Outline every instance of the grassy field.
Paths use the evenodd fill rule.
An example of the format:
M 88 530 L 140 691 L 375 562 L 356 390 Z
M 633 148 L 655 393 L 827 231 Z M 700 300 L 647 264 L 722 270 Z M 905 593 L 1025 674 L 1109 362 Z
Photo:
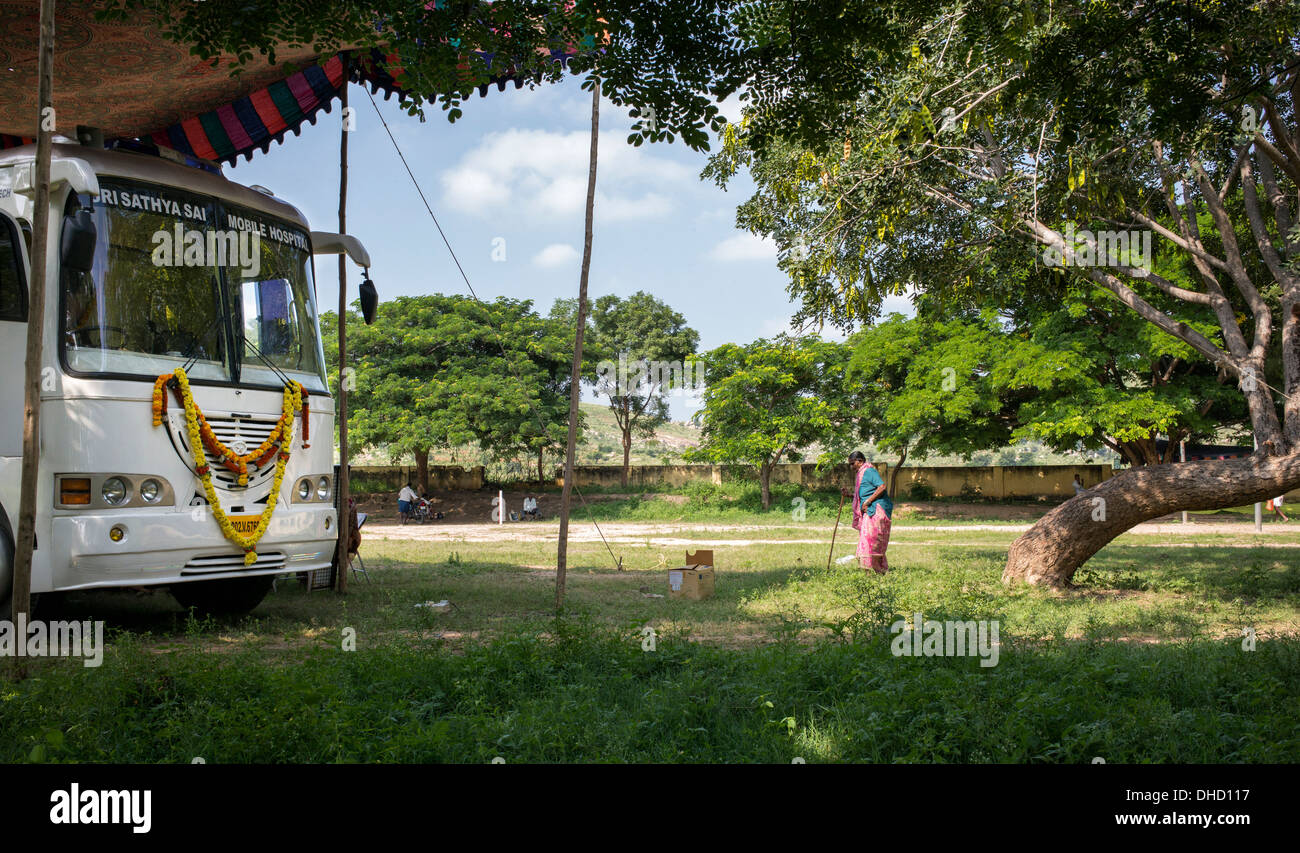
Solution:
M 358 582 L 348 596 L 305 592 L 288 580 L 250 617 L 233 621 L 194 619 L 161 594 L 89 593 L 63 600 L 59 617 L 106 620 L 111 646 L 98 670 L 70 660 L 39 661 L 26 681 L 0 680 L 0 761 L 246 762 L 601 761 L 888 761 L 1191 762 L 1296 761 L 1300 755 L 1300 570 L 1295 537 L 1158 536 L 1127 536 L 1103 551 L 1077 578 L 1081 588 L 1063 593 L 1003 587 L 998 580 L 1010 532 L 897 530 L 890 549 L 891 575 L 869 578 L 852 566 L 826 566 L 826 544 L 776 544 L 790 532 L 812 539 L 806 526 L 787 530 L 736 532 L 762 544 L 717 547 L 718 594 L 704 603 L 653 597 L 667 592 L 665 566 L 679 563 L 682 549 L 623 542 L 614 546 L 627 571 L 617 572 L 601 543 L 578 543 L 571 554 L 566 615 L 552 616 L 554 544 L 385 541 L 373 532 L 362 548 L 374 583 Z M 975 657 L 898 657 L 890 653 L 889 625 L 917 611 L 927 619 L 999 620 L 998 665 L 983 668 Z M 454 605 L 448 614 L 415 605 L 444 598 Z M 1245 628 L 1257 638 L 1253 652 L 1242 648 Z M 654 651 L 645 650 L 647 626 L 655 631 Z

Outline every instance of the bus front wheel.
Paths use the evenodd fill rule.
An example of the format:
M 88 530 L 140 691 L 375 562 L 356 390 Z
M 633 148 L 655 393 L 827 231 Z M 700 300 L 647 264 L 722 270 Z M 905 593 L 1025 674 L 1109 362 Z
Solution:
M 202 615 L 240 615 L 248 613 L 257 606 L 271 589 L 274 579 L 273 574 L 250 577 L 190 582 L 171 586 L 171 593 L 180 605 L 186 609 L 193 608 Z

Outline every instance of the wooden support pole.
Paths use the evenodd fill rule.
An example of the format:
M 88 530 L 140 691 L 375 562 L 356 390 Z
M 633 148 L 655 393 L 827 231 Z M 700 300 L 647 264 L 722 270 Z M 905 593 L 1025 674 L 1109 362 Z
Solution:
M 42 344 L 44 328 L 45 282 L 47 275 L 52 137 L 55 125 L 52 101 L 55 0 L 41 0 L 38 72 L 38 128 L 31 261 L 30 266 L 25 375 L 24 423 L 19 515 L 11 602 L 13 619 L 30 618 L 31 571 L 35 537 L 35 522 L 40 462 L 39 421 Z
M 593 86 L 589 176 L 586 203 L 584 249 L 581 271 L 575 335 L 575 347 L 571 372 L 570 408 L 567 437 L 558 545 L 555 605 L 558 613 L 563 608 L 567 565 L 567 547 L 571 494 L 573 488 L 576 438 L 579 407 L 583 345 L 587 307 L 587 295 L 592 247 L 594 204 L 597 168 L 600 86 L 598 79 Z
M 338 540 L 339 555 L 336 588 L 339 593 L 347 592 L 350 541 L 348 421 L 347 416 L 347 355 L 346 340 L 347 306 L 346 268 L 347 256 L 346 252 L 339 254 L 338 267 L 339 279 L 338 340 L 339 378 L 336 391 L 340 460 L 337 488 L 339 505 Z M 349 58 L 345 53 L 344 62 L 344 81 L 340 93 L 343 118 L 340 143 L 340 183 L 338 217 L 340 234 L 346 234 L 347 172 L 348 166 L 348 142 L 350 118 L 348 114 Z

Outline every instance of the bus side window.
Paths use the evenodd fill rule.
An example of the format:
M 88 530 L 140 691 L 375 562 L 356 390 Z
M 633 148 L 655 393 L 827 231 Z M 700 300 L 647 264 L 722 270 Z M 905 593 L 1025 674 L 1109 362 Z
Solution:
M 27 300 L 25 283 L 22 268 L 22 254 L 17 242 L 17 230 L 9 219 L 0 219 L 0 321 L 25 322 L 27 318 Z

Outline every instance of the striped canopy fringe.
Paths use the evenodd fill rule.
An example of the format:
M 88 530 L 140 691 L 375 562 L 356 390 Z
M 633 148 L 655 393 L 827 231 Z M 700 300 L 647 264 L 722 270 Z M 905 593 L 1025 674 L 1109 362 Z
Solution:
M 343 85 L 344 61 L 341 53 L 320 65 L 310 66 L 285 79 L 215 110 L 198 115 L 151 134 L 148 139 L 153 144 L 208 160 L 234 164 L 242 154 L 249 161 L 256 150 L 267 152 L 272 142 L 281 143 L 289 130 L 298 135 L 304 122 L 314 124 L 319 110 L 329 112 Z M 375 48 L 362 62 L 354 62 L 349 75 L 352 81 L 370 85 L 373 92 L 383 91 L 386 100 L 395 94 L 402 100 L 408 95 L 400 84 L 401 70 L 389 67 L 394 58 Z M 484 97 L 493 84 L 502 92 L 510 81 L 521 89 L 527 80 L 512 67 L 477 88 Z M 549 58 L 565 67 L 577 51 L 551 50 Z M 479 52 L 490 71 L 495 55 Z

